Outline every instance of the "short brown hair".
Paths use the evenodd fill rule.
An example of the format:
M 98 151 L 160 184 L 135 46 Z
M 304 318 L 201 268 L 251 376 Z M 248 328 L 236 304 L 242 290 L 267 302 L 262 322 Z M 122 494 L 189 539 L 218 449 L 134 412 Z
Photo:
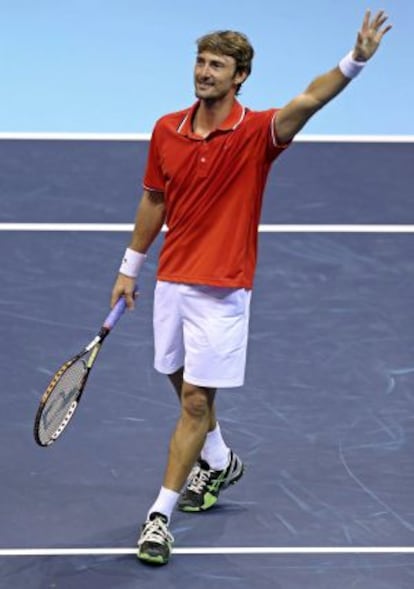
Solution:
M 212 53 L 226 55 L 234 58 L 236 63 L 236 72 L 246 72 L 247 76 L 251 73 L 252 67 L 252 62 L 254 55 L 254 50 L 246 35 L 236 31 L 224 30 L 210 33 L 203 36 L 197 40 L 197 45 L 198 53 L 208 51 Z M 241 86 L 241 84 L 238 88 L 238 92 Z

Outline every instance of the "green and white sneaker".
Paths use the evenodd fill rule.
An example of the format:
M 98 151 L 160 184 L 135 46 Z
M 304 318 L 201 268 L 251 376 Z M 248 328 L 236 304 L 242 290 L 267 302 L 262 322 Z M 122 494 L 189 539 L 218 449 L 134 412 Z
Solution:
M 207 510 L 214 506 L 218 499 L 219 493 L 235 483 L 242 477 L 244 470 L 244 466 L 241 460 L 234 452 L 230 450 L 230 456 L 229 465 L 223 470 L 215 470 L 211 469 L 207 462 L 200 458 L 193 468 L 188 478 L 186 486 L 181 495 L 178 504 L 178 509 L 185 512 L 198 512 Z
M 154 565 L 162 565 L 167 564 L 171 553 L 172 546 L 174 539 L 167 526 L 168 520 L 164 515 L 157 513 L 152 513 L 142 527 L 141 535 L 138 541 L 138 549 L 137 556 L 139 560 Z

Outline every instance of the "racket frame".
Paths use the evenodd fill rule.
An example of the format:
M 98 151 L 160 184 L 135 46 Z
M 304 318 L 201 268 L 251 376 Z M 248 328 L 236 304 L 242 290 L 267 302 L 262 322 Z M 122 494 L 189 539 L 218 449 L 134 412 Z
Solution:
M 78 406 L 92 367 L 102 346 L 104 340 L 118 321 L 126 309 L 126 301 L 123 295 L 117 302 L 106 318 L 99 332 L 82 351 L 63 364 L 54 374 L 41 398 L 35 417 L 33 432 L 36 443 L 43 447 L 49 446 L 59 438 L 71 420 Z M 59 425 L 51 436 L 46 440 L 42 440 L 39 433 L 40 425 L 44 410 L 50 397 L 64 375 L 70 368 L 73 364 L 83 358 L 86 354 L 90 354 L 85 364 L 85 373 L 75 396 Z M 134 298 L 137 292 L 137 286 L 135 286 L 134 293 Z
M 90 371 L 98 355 L 105 337 L 109 334 L 109 329 L 103 327 L 98 335 L 79 353 L 63 364 L 55 373 L 41 398 L 35 418 L 33 431 L 35 440 L 37 444 L 43 447 L 49 446 L 59 438 L 71 420 L 78 406 L 88 379 Z M 90 354 L 85 364 L 85 372 L 77 392 L 59 425 L 48 440 L 42 440 L 39 433 L 41 420 L 49 399 L 55 390 L 64 375 L 75 363 L 83 358 L 86 354 Z

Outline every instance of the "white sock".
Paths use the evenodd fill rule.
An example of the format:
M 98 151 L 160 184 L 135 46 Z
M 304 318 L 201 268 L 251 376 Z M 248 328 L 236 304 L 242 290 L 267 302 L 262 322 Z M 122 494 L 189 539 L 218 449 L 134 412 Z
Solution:
M 230 450 L 223 439 L 218 421 L 215 429 L 208 433 L 203 447 L 201 453 L 201 458 L 207 462 L 212 469 L 217 470 L 222 470 L 228 467 Z
M 152 512 L 156 512 L 166 516 L 169 523 L 173 511 L 180 495 L 179 493 L 168 489 L 164 487 L 161 487 L 159 494 L 157 498 L 149 510 L 147 516 L 147 520 Z

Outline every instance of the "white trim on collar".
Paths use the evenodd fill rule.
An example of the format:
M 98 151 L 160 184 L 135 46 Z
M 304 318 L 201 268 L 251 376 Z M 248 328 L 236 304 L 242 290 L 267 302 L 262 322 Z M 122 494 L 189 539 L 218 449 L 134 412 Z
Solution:
M 188 118 L 189 114 L 188 112 L 180 123 L 177 129 L 177 133 L 180 133 L 181 135 L 181 131 L 185 124 Z
M 241 124 L 244 119 L 246 115 L 246 107 L 242 106 L 242 110 L 240 118 L 237 122 L 232 128 L 232 130 L 234 130 Z
M 231 127 L 231 130 L 235 130 L 243 121 L 246 115 L 246 111 L 247 111 L 246 107 L 240 105 L 242 108 L 239 120 Z M 191 109 L 184 117 L 176 129 L 177 133 L 181 134 L 183 127 L 184 127 L 191 112 Z

